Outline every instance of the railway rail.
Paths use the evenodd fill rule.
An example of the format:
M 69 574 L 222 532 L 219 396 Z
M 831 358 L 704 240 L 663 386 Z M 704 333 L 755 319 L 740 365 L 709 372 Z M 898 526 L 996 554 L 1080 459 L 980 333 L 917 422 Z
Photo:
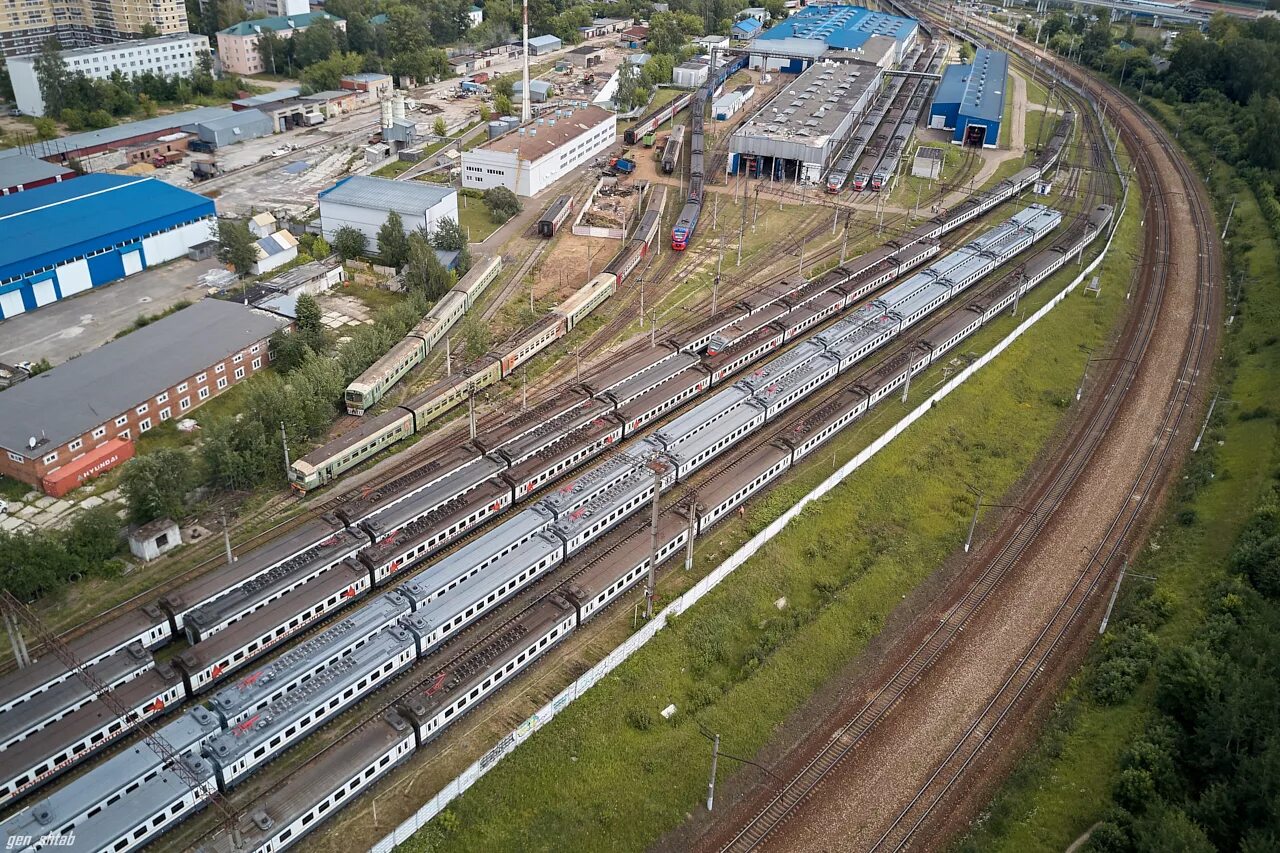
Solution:
M 995 557 L 898 670 L 725 847 L 725 851 L 750 851 L 767 839 L 822 782 L 904 698 L 912 686 L 954 641 L 1042 530 L 1088 464 L 1125 400 L 1125 392 L 1137 375 L 1163 300 L 1170 265 L 1165 263 L 1173 237 L 1167 212 L 1159 202 L 1158 171 L 1149 148 L 1140 145 L 1131 119 L 1127 133 L 1130 150 L 1138 150 L 1139 177 L 1149 201 L 1146 257 L 1157 259 L 1147 264 L 1140 311 L 1132 315 L 1105 385 L 1109 393 L 1093 395 L 1083 423 L 1070 438 L 1066 454 L 1026 504 L 1033 508 L 1001 542 Z M 1088 564 L 1058 604 L 1051 617 L 993 697 L 972 720 L 964 735 L 872 846 L 876 850 L 903 850 L 957 784 L 1016 706 L 1082 617 L 1107 570 L 1123 557 L 1123 549 L 1162 482 L 1176 447 L 1174 438 L 1191 403 L 1195 380 L 1204 366 L 1212 305 L 1211 288 L 1197 288 L 1196 322 L 1157 435 L 1119 513 L 1110 521 Z M 1191 189 L 1200 252 L 1199 280 L 1211 282 L 1215 273 L 1211 226 L 1201 197 Z M 1184 162 L 1174 157 L 1180 181 L 1190 189 L 1197 183 Z M 1149 137 L 1156 138 L 1149 117 L 1138 116 Z M 1095 176 L 1102 171 L 1101 150 L 1095 150 Z M 1071 75 L 1079 85 L 1090 86 L 1080 75 Z M 1092 121 L 1095 136 L 1103 131 Z

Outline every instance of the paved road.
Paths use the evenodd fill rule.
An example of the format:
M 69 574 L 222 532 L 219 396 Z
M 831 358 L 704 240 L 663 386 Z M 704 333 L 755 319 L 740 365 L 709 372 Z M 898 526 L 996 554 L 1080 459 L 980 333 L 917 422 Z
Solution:
M 138 315 L 159 312 L 183 299 L 195 300 L 204 295 L 197 285 L 198 275 L 220 266 L 216 260 L 194 262 L 183 259 L 156 269 L 149 270 L 0 323 L 0 360 L 9 363 L 25 360 L 35 362 L 43 358 L 57 364 L 107 343 L 120 331 L 128 327 Z

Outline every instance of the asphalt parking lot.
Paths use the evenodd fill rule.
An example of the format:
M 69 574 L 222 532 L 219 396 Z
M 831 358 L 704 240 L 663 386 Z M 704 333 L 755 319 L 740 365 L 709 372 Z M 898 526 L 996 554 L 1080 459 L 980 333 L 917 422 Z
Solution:
M 215 259 L 196 262 L 181 259 L 163 266 L 148 270 L 0 323 L 0 360 L 10 364 L 21 361 L 37 362 L 44 357 L 55 365 L 107 343 L 119 332 L 130 326 L 139 315 L 163 311 L 183 299 L 194 301 L 205 295 L 197 280 L 202 273 L 222 267 Z

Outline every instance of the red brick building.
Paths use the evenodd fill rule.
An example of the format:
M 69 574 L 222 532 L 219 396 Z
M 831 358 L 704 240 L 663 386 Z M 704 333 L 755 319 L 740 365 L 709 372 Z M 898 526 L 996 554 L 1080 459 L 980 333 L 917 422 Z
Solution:
M 124 450 L 136 437 L 165 421 L 184 418 L 205 402 L 269 365 L 269 337 L 288 323 L 287 319 L 237 303 L 206 299 L 0 393 L 0 473 L 59 494 L 129 458 L 133 449 Z
M 0 157 L 0 195 L 8 195 L 76 177 L 76 173 L 68 167 L 47 162 L 32 156 L 11 151 L 7 156 Z

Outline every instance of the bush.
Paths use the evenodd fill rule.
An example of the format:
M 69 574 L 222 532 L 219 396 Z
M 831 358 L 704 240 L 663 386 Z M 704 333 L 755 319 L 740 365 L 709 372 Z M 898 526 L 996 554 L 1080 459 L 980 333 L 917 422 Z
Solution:
M 500 224 L 505 223 L 521 211 L 522 205 L 515 193 L 505 187 L 493 187 L 484 192 L 484 202 L 493 221 Z
M 646 708 L 632 708 L 627 712 L 626 717 L 628 724 L 638 731 L 646 731 L 653 727 L 654 721 L 654 717 L 651 711 Z

